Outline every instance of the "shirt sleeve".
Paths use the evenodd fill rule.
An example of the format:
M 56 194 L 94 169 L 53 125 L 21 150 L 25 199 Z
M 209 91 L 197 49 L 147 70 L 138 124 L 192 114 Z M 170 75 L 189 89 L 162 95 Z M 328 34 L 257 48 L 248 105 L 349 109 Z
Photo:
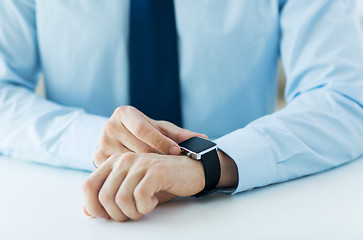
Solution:
M 83 109 L 62 106 L 38 96 L 34 93 L 40 67 L 39 60 L 36 34 L 35 3 L 29 0 L 2 0 L 0 4 L 0 154 L 8 157 L 37 162 L 51 165 L 90 170 L 94 169 L 92 158 L 103 128 L 106 118 L 86 113 Z
M 239 180 L 235 193 L 261 186 L 284 181 L 327 170 L 352 161 L 363 155 L 363 40 L 354 2 L 350 0 L 307 0 L 292 0 L 285 3 L 280 10 L 280 28 L 281 32 L 280 49 L 280 55 L 287 79 L 285 91 L 285 98 L 288 103 L 286 107 L 279 111 L 256 120 L 245 127 L 237 130 L 216 140 L 219 148 L 225 152 L 235 161 L 238 168 Z

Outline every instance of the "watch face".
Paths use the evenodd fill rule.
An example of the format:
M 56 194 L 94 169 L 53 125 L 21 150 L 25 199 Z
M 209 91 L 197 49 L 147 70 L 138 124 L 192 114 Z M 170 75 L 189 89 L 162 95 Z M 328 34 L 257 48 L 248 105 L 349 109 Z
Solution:
M 191 138 L 186 140 L 180 143 L 179 144 L 180 147 L 184 148 L 196 153 L 199 153 L 216 146 L 216 144 L 215 143 L 205 139 L 197 137 L 193 137 Z

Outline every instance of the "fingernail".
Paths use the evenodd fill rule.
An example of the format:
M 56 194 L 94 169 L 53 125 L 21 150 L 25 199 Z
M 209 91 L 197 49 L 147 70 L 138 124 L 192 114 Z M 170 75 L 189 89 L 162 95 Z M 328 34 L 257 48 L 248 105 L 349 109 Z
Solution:
M 169 149 L 169 153 L 172 155 L 179 155 L 180 151 L 178 147 L 174 146 L 173 146 Z

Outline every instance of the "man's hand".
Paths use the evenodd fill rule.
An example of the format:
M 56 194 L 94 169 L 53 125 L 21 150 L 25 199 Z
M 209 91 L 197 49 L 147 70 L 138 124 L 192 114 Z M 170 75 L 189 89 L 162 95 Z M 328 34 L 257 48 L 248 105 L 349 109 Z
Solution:
M 170 200 L 177 196 L 190 196 L 199 192 L 204 188 L 205 182 L 204 170 L 201 162 L 192 159 L 185 156 L 179 156 L 163 155 L 151 153 L 134 153 L 130 152 L 119 155 L 114 155 L 110 158 L 89 176 L 83 185 L 83 191 L 85 203 L 85 213 L 95 217 L 111 218 L 117 221 L 125 221 L 128 219 L 138 219 L 151 211 L 156 207 L 158 203 Z
M 94 164 L 98 167 L 107 159 L 112 155 L 117 154 L 122 154 L 127 152 L 144 153 L 158 153 L 176 155 L 180 155 L 180 149 L 177 143 L 195 136 L 206 138 L 208 137 L 206 135 L 193 132 L 179 127 L 167 121 L 158 121 L 151 119 L 132 106 L 121 106 L 116 109 L 111 117 L 104 126 L 102 137 L 94 157 Z

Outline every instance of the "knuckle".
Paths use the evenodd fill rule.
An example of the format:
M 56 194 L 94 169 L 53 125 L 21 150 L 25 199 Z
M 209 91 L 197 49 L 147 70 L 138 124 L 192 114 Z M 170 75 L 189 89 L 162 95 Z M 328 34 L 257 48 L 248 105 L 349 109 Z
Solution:
M 140 123 L 137 123 L 134 127 L 133 131 L 135 136 L 138 137 L 142 137 L 144 132 L 144 125 Z
M 142 166 L 146 166 L 150 161 L 150 157 L 147 157 L 142 155 L 138 158 L 137 163 L 137 165 Z
M 118 156 L 113 155 L 112 157 L 114 157 L 113 162 L 113 168 L 118 171 L 122 171 L 120 170 L 127 169 L 131 164 L 132 166 L 133 158 L 131 157 L 126 155 L 129 155 L 129 153 L 123 153 L 125 154 L 116 155 Z
M 100 203 L 103 205 L 105 205 L 113 201 L 113 198 L 111 194 L 107 192 L 103 191 L 101 191 L 98 198 Z
M 130 113 L 130 112 L 135 110 L 135 108 L 131 106 L 127 105 L 123 105 L 125 106 L 120 106 L 115 109 L 114 114 L 120 116 L 124 116 L 126 114 Z
M 101 192 L 100 193 L 98 196 L 98 201 L 103 205 L 104 205 L 110 202 L 110 197 L 107 193 Z
M 114 132 L 117 126 L 116 127 L 116 123 L 110 120 L 109 120 L 104 124 L 103 128 L 103 132 L 107 133 L 111 133 Z
M 127 164 L 127 165 L 132 163 L 134 161 L 135 157 L 135 153 L 131 152 L 127 152 L 119 156 L 119 164 Z
M 125 164 L 122 163 L 122 161 L 117 161 L 119 162 L 115 163 L 114 168 L 113 166 L 114 171 L 120 172 L 124 172 L 123 171 L 128 169 L 126 168 Z
M 134 193 L 134 197 L 138 199 L 144 199 L 146 195 L 146 193 L 144 189 L 142 188 L 139 188 L 135 189 Z
M 120 115 L 124 114 L 126 106 L 121 106 L 117 107 L 114 111 L 114 114 L 112 115 Z
M 90 178 L 89 178 L 85 180 L 82 185 L 82 189 L 84 193 L 86 193 L 91 192 L 95 190 L 95 186 L 93 182 Z
M 127 205 L 128 202 L 128 198 L 125 196 L 127 195 L 121 194 L 117 196 L 116 197 L 115 201 L 117 205 L 121 208 L 126 205 Z

